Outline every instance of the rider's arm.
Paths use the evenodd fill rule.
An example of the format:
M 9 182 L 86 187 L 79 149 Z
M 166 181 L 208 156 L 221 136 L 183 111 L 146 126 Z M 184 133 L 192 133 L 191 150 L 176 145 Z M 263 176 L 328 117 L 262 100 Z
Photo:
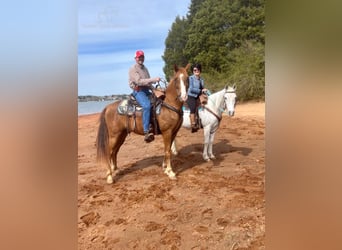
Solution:
M 153 83 L 157 82 L 161 79 L 159 77 L 151 78 L 147 69 L 148 68 L 140 69 L 136 67 L 132 67 L 129 72 L 129 81 L 134 83 L 139 86 L 149 86 Z
M 192 96 L 196 96 L 200 94 L 201 93 L 201 89 L 195 86 L 194 81 L 195 80 L 191 75 L 189 78 L 189 92 Z

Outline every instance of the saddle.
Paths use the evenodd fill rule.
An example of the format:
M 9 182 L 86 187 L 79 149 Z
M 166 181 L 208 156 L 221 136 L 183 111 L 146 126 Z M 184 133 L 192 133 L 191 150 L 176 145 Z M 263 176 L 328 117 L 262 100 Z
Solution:
M 150 94 L 151 109 L 150 128 L 150 132 L 151 132 L 155 135 L 161 134 L 161 133 L 157 119 L 157 115 L 161 114 L 160 113 L 162 103 L 165 98 L 165 91 L 161 89 L 153 89 L 151 96 Z M 135 98 L 131 93 L 128 98 L 130 99 L 125 99 L 121 101 L 117 108 L 118 114 L 126 116 L 128 120 L 130 119 L 134 119 L 134 125 L 132 129 L 127 132 L 129 132 L 134 131 L 136 122 L 135 121 L 137 116 L 142 116 L 142 108 Z M 129 126 L 126 127 L 129 128 Z

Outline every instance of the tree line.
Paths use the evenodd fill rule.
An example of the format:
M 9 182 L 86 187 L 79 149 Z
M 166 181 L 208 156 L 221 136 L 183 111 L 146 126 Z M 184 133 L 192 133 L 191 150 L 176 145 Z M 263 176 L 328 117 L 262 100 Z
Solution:
M 265 36 L 265 0 L 192 0 L 187 15 L 183 17 L 177 16 L 172 24 L 171 28 L 165 41 L 165 51 L 162 57 L 165 63 L 163 70 L 166 76 L 172 76 L 174 64 L 185 66 L 188 62 L 192 64 L 197 62 L 202 64 L 202 75 L 205 80 L 205 86 L 213 92 L 220 90 L 226 85 L 236 85 L 238 98 L 243 101 L 250 100 L 264 100 L 265 90 L 265 62 L 264 58 Z

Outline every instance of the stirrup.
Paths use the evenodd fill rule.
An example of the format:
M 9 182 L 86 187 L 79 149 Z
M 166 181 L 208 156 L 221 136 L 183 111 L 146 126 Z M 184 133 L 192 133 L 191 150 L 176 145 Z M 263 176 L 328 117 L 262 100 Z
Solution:
M 146 133 L 145 136 L 144 141 L 148 143 L 153 141 L 154 140 L 154 136 L 153 133 Z

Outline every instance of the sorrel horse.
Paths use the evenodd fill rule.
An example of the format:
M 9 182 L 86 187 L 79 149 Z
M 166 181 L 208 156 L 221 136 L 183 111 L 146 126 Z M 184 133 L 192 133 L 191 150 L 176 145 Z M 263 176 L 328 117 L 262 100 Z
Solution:
M 235 112 L 236 96 L 236 87 L 225 86 L 225 88 L 208 96 L 207 104 L 200 108 L 198 112 L 199 118 L 204 131 L 204 143 L 203 152 L 202 156 L 205 161 L 210 161 L 211 159 L 215 159 L 215 155 L 213 153 L 213 143 L 216 131 L 219 127 L 220 122 L 222 118 L 222 114 L 226 109 L 228 116 L 233 116 Z M 190 110 L 184 110 L 184 117 L 182 126 L 186 128 L 191 128 L 190 119 Z M 172 144 L 172 152 L 175 156 L 178 154 L 176 146 L 176 139 Z
M 97 136 L 97 160 L 100 165 L 105 165 L 107 168 L 107 183 L 109 184 L 113 183 L 113 171 L 117 171 L 117 155 L 119 150 L 132 127 L 134 127 L 133 132 L 140 135 L 144 135 L 143 130 L 141 115 L 137 114 L 135 119 L 118 113 L 118 107 L 121 101 L 117 101 L 106 106 L 102 112 L 99 119 L 99 124 Z M 164 157 L 162 165 L 165 174 L 167 174 L 170 179 L 176 179 L 176 175 L 172 169 L 171 160 L 171 144 L 182 124 L 183 120 L 183 113 L 182 106 L 187 97 L 187 91 L 189 84 L 187 71 L 191 64 L 188 64 L 185 68 L 174 65 L 174 75 L 165 90 L 165 96 L 161 105 L 160 111 L 156 118 L 164 141 Z

